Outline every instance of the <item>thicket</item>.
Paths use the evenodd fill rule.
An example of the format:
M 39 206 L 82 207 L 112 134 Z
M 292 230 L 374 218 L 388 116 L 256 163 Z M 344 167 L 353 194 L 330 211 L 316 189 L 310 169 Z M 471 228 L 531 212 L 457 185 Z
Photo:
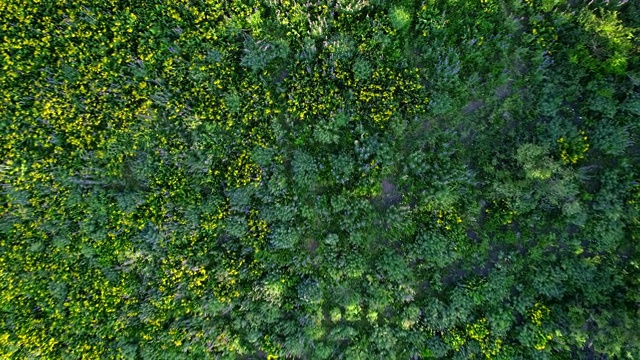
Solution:
M 0 350 L 1 358 L 125 359 L 276 358 L 329 359 L 407 358 L 586 359 L 640 358 L 640 87 L 639 4 L 633 1 L 491 0 L 324 0 L 309 2 L 291 0 L 51 1 L 4 0 L 0 4 Z

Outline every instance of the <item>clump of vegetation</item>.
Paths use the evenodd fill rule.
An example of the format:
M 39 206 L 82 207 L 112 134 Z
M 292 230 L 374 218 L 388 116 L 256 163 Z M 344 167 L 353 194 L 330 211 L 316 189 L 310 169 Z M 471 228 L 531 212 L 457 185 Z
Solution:
M 0 134 L 0 357 L 10 359 L 42 358 L 90 359 L 309 358 L 497 358 L 640 358 L 640 255 L 639 50 L 640 8 L 632 1 L 495 0 L 469 1 L 440 0 L 418 1 L 350 0 L 304 2 L 284 0 L 143 2 L 135 7 L 116 1 L 36 2 L 8 0 L 0 4 Z

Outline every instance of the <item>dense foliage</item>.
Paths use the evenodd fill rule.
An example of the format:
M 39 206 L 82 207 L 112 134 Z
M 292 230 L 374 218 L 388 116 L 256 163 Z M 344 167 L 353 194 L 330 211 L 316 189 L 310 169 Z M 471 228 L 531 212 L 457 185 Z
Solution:
M 640 358 L 640 45 L 640 4 L 634 1 L 538 0 L 322 0 L 315 2 L 284 0 L 77 1 L 5 0 L 0 2 L 0 357 L 8 359 L 48 358 L 125 359 L 283 358 L 326 359 L 407 358 L 502 359 Z

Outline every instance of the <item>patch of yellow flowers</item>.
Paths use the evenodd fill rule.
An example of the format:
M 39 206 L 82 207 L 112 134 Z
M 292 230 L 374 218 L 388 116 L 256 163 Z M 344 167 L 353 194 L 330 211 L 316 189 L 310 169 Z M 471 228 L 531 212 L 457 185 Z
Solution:
M 580 131 L 579 135 L 571 138 L 560 137 L 557 141 L 561 151 L 560 155 L 562 160 L 567 164 L 576 164 L 580 160 L 585 158 L 585 153 L 590 149 L 590 145 L 588 142 L 588 137 L 584 131 Z

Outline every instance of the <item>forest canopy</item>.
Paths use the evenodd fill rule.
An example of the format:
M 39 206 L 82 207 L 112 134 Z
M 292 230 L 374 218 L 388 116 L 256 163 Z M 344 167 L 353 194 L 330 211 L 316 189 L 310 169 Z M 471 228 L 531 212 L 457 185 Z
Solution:
M 164 1 L 150 0 L 0 0 L 0 358 L 10 359 L 640 359 L 640 2 L 621 0 L 186 0 Z

